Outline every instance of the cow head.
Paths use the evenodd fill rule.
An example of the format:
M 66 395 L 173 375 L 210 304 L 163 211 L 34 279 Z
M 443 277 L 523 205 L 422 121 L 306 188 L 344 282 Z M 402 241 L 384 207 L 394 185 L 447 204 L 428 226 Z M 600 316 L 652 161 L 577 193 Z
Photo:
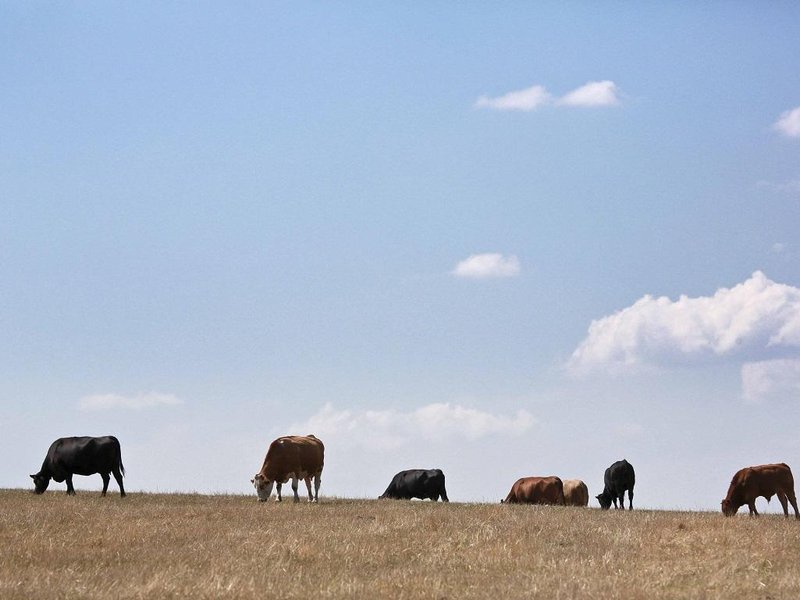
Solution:
M 251 482 L 255 486 L 259 501 L 264 502 L 268 500 L 271 494 L 275 482 L 266 478 L 265 476 L 260 473 L 255 475 Z
M 602 509 L 606 510 L 610 509 L 612 502 L 612 496 L 604 491 L 604 492 L 596 496 L 596 497 Z
M 733 516 L 737 511 L 736 507 L 735 509 L 731 501 L 727 499 L 721 500 L 721 507 L 723 514 L 727 517 Z
M 41 474 L 41 472 L 36 474 L 31 474 L 30 476 L 33 480 L 35 488 L 34 491 L 36 494 L 40 494 L 44 493 L 48 486 L 50 481 L 50 477 Z

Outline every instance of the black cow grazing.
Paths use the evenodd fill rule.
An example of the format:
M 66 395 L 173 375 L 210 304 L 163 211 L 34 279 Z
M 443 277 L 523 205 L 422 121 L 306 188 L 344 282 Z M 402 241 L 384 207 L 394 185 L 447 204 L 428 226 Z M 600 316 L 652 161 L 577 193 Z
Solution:
M 51 478 L 60 483 L 66 480 L 68 495 L 75 495 L 72 480 L 73 474 L 86 476 L 99 473 L 103 480 L 102 496 L 106 494 L 110 478 L 108 473 L 112 473 L 119 486 L 121 498 L 126 496 L 124 489 L 122 477 L 125 471 L 121 459 L 121 451 L 119 441 L 113 436 L 102 437 L 76 437 L 60 438 L 53 442 L 49 449 L 39 472 L 29 476 L 34 480 L 35 493 L 42 494 L 47 488 Z
M 627 489 L 629 500 L 629 509 L 633 511 L 632 501 L 634 496 L 633 491 L 635 480 L 635 475 L 633 466 L 624 459 L 614 463 L 605 471 L 604 478 L 604 489 L 602 493 L 596 497 L 600 504 L 601 508 L 605 510 L 609 509 L 613 501 L 614 507 L 624 510 L 624 493 Z M 616 505 L 619 500 L 619 506 Z
M 413 498 L 438 500 L 440 496 L 444 502 L 449 502 L 445 487 L 445 477 L 443 472 L 439 469 L 426 470 L 418 469 L 400 471 L 393 478 L 386 490 L 378 499 L 409 499 Z

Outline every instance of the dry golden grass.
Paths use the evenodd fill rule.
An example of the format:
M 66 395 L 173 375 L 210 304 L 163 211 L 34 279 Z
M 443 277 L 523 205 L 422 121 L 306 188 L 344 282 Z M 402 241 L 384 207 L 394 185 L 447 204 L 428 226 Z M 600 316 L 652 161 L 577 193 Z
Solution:
M 775 516 L 723 518 L 721 514 L 649 511 L 603 512 L 595 509 L 391 501 L 322 499 L 318 505 L 257 503 L 255 497 L 131 494 L 125 499 L 85 492 L 69 498 L 61 491 L 38 496 L 19 490 L 0 491 L 0 598 L 156 598 L 341 597 L 434 598 L 800 598 L 800 523 Z

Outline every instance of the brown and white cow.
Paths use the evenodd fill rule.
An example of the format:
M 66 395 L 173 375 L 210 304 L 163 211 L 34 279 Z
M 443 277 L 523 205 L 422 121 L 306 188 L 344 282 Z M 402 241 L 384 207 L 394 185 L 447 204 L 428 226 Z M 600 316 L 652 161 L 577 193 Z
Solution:
M 582 480 L 575 479 L 563 480 L 563 489 L 566 506 L 576 506 L 583 507 L 588 506 L 589 498 L 588 488 Z
M 527 477 L 517 480 L 513 485 L 508 495 L 502 503 L 515 503 L 565 505 L 564 493 L 562 480 L 554 475 L 548 477 Z
M 277 492 L 277 502 L 281 501 L 281 485 L 291 479 L 295 502 L 299 502 L 298 489 L 299 478 L 304 480 L 308 491 L 309 502 L 317 502 L 324 461 L 324 444 L 312 434 L 307 436 L 287 436 L 276 439 L 271 443 L 261 469 L 251 481 L 257 492 L 259 501 L 268 501 L 275 483 Z M 312 497 L 311 481 L 314 477 L 314 492 Z
M 756 497 L 763 496 L 769 501 L 773 495 L 777 495 L 786 517 L 789 516 L 787 501 L 791 502 L 796 518 L 800 519 L 794 488 L 794 482 L 791 470 L 785 463 L 747 467 L 740 470 L 734 475 L 725 498 L 721 503 L 722 512 L 726 516 L 733 516 L 741 506 L 748 504 L 750 515 L 758 516 L 755 504 Z

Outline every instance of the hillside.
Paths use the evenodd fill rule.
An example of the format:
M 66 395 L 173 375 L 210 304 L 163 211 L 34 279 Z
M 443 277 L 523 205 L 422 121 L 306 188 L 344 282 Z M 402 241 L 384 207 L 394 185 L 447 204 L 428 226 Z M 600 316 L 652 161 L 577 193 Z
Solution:
M 800 597 L 800 523 L 775 516 L 723 518 L 721 514 L 650 511 L 619 512 L 569 508 L 338 499 L 325 498 L 317 505 L 282 503 L 259 504 L 253 496 L 223 496 L 132 494 L 126 499 L 86 492 L 70 498 L 60 491 L 37 496 L 22 490 L 0 490 L 0 598 L 302 597 L 495 598 L 795 598 Z

